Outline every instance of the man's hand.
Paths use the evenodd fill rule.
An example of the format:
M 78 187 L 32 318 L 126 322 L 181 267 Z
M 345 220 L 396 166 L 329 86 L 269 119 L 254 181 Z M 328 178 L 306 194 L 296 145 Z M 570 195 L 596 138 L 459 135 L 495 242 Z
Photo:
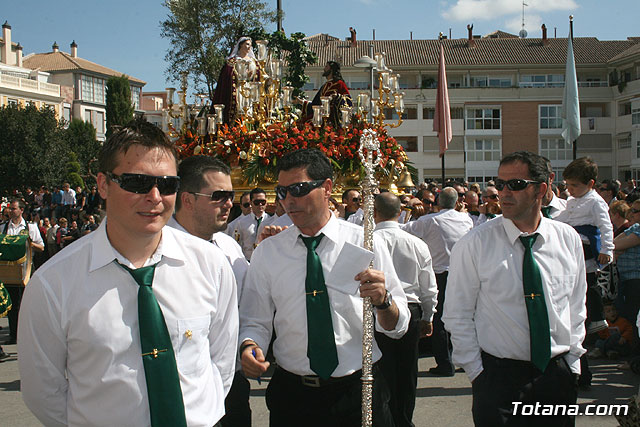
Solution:
M 487 211 L 487 204 L 485 203 L 478 206 L 478 212 L 486 215 Z
M 423 320 L 419 320 L 419 329 L 420 337 L 422 338 L 427 337 L 432 335 L 433 331 L 433 326 L 432 322 Z
M 386 293 L 384 272 L 372 269 L 368 269 L 356 275 L 355 280 L 361 282 L 360 291 L 361 298 L 370 297 L 373 305 L 381 305 L 384 301 Z
M 599 264 L 603 265 L 607 265 L 611 261 L 611 257 L 608 255 L 601 253 L 598 256 L 598 260 Z
M 269 237 L 273 236 L 288 228 L 287 226 L 265 226 L 262 231 L 259 237 L 258 238 L 257 243 L 259 243 L 265 239 Z
M 258 378 L 267 370 L 270 365 L 270 363 L 266 361 L 262 349 L 256 344 L 252 342 L 252 345 L 248 345 L 243 351 L 241 355 L 241 360 L 242 368 L 246 376 L 250 378 Z
M 329 201 L 335 208 L 338 213 L 338 217 L 343 218 L 345 217 L 346 205 L 343 204 L 336 201 L 332 196 L 329 200 Z

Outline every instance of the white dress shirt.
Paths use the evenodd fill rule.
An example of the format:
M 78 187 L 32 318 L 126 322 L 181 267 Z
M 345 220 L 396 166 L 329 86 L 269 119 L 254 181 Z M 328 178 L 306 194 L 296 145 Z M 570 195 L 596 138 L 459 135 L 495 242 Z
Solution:
M 450 255 L 453 245 L 464 235 L 473 228 L 473 222 L 467 213 L 462 213 L 452 209 L 445 209 L 440 212 L 429 214 L 403 225 L 402 229 L 422 239 L 429 247 L 432 258 L 433 269 L 436 274 L 439 274 L 449 270 Z
M 76 192 L 72 189 L 67 190 L 69 191 L 63 191 L 62 193 L 61 204 L 64 205 L 70 205 L 72 206 L 76 204 Z
M 356 212 L 349 216 L 350 217 L 346 220 L 349 222 L 358 225 L 362 226 L 363 225 L 363 221 L 364 213 L 362 208 L 359 208 Z
M 237 285 L 237 297 L 238 301 L 241 299 L 244 282 L 249 263 L 245 258 L 239 245 L 234 239 L 223 232 L 217 232 L 212 235 L 210 242 L 220 248 L 231 265 Z M 183 232 L 190 234 L 182 225 L 177 222 L 173 214 L 167 224 L 167 225 Z
M 554 194 L 551 200 L 547 206 L 551 207 L 549 214 L 552 219 L 555 219 L 561 212 L 565 210 L 567 205 L 567 201 L 558 197 Z
M 236 239 L 236 237 L 235 233 L 237 228 L 236 226 L 239 220 L 247 216 L 248 215 L 241 214 L 241 215 L 235 218 L 235 219 L 228 223 L 227 228 L 224 232 L 233 238 Z
M 253 213 L 253 212 L 241 218 L 235 225 L 239 238 L 238 242 L 241 247 L 246 259 L 250 260 L 253 252 L 255 248 L 255 244 L 257 239 L 258 219 Z M 261 217 L 263 221 L 270 217 L 269 215 L 263 212 Z
M 420 303 L 422 308 L 422 319 L 431 322 L 436 311 L 438 289 L 432 266 L 432 261 L 429 248 L 425 242 L 420 239 L 401 229 L 397 221 L 385 221 L 377 224 L 374 231 L 374 235 L 379 235 L 386 244 L 392 258 L 394 267 L 405 293 L 408 303 Z
M 613 228 L 608 211 L 609 207 L 602 197 L 595 190 L 591 190 L 580 198 L 570 196 L 567 200 L 565 209 L 553 219 L 573 226 L 592 225 L 598 228 L 601 234 L 601 246 L 600 253 L 608 255 L 612 258 L 614 249 L 613 238 Z M 599 268 L 595 258 L 591 258 L 586 261 L 586 272 L 594 272 Z M 590 243 L 586 236 L 580 235 L 583 243 Z
M 113 261 L 135 268 L 111 246 L 106 233 L 106 220 L 97 230 L 71 244 L 38 269 L 26 288 L 20 312 L 18 349 L 22 396 L 26 404 L 45 426 L 150 426 L 150 412 L 140 342 L 137 303 L 138 286 L 131 275 Z M 212 426 L 223 416 L 225 396 L 231 385 L 234 373 L 238 327 L 236 288 L 232 270 L 219 249 L 203 240 L 164 226 L 160 245 L 145 265 L 157 263 L 152 289 L 162 310 L 175 352 L 187 423 L 191 426 Z
M 310 368 L 307 352 L 308 339 L 305 286 L 307 249 L 300 237 L 300 230 L 293 226 L 263 241 L 256 249 L 248 272 L 240 312 L 240 341 L 253 340 L 266 352 L 274 329 L 276 336 L 272 349 L 278 364 L 284 369 L 299 375 L 316 375 Z M 351 294 L 343 293 L 329 286 L 327 290 L 332 310 L 331 314 L 339 364 L 331 376 L 340 377 L 350 374 L 362 368 L 362 315 L 363 301 L 358 292 Z M 364 238 L 363 229 L 331 215 L 329 221 L 318 233 L 325 234 L 316 251 L 322 263 L 324 277 L 327 278 L 346 241 L 362 247 Z M 399 310 L 399 318 L 395 328 L 390 331 L 384 330 L 376 320 L 376 330 L 394 338 L 399 338 L 406 332 L 410 316 L 405 295 L 395 273 L 391 258 L 384 243 L 374 235 L 374 268 L 384 272 L 386 286 Z M 377 361 L 382 355 L 374 340 L 373 345 L 373 362 Z
M 524 247 L 519 238 L 523 233 L 508 219 L 500 217 L 474 229 L 461 239 L 453 249 L 445 299 L 443 320 L 446 328 L 451 334 L 453 349 L 452 361 L 462 367 L 472 381 L 482 372 L 481 350 L 496 357 L 530 361 L 530 332 L 522 278 Z M 533 247 L 533 255 L 539 267 L 542 279 L 551 335 L 551 358 L 566 352 L 566 359 L 573 372 L 580 373 L 579 357 L 585 352 L 581 344 L 585 335 L 584 323 L 586 316 L 586 281 L 581 241 L 577 233 L 571 227 L 553 220 L 542 218 L 536 231 L 539 235 Z

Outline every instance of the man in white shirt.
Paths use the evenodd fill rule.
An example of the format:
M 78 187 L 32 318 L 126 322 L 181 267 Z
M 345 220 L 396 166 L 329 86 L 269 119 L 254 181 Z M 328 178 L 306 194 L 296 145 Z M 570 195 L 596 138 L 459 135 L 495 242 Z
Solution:
M 262 221 L 270 216 L 265 212 L 267 200 L 265 191 L 260 188 L 254 188 L 250 193 L 251 213 L 240 219 L 236 225 L 238 236 L 238 241 L 247 260 L 251 260 L 252 254 L 256 246 L 256 241 L 258 236 L 257 231 Z
M 567 201 L 556 196 L 554 193 L 552 186 L 555 178 L 555 174 L 552 169 L 551 162 L 547 158 L 543 157 L 547 166 L 549 173 L 548 188 L 542 200 L 542 206 L 541 210 L 544 217 L 555 219 L 560 213 L 566 209 Z
M 365 238 L 361 228 L 334 217 L 328 206 L 332 188 L 332 167 L 326 156 L 316 149 L 306 149 L 289 153 L 279 160 L 279 184 L 275 191 L 295 225 L 259 243 L 248 271 L 241 306 L 241 342 L 240 351 L 244 372 L 249 377 L 259 377 L 269 366 L 264 357 L 274 331 L 273 353 L 278 364 L 266 392 L 266 402 L 270 412 L 270 424 L 279 426 L 322 425 L 361 425 L 362 328 L 363 297 L 370 297 L 376 313 L 376 330 L 398 339 L 405 333 L 410 316 L 405 296 L 384 243 L 374 235 L 374 269 L 367 269 L 351 277 L 337 277 L 335 281 L 325 283 L 343 248 L 348 251 L 348 243 L 361 247 Z M 373 402 L 373 426 L 393 426 L 388 404 L 388 390 L 375 365 L 374 369 Z M 374 340 L 372 349 L 374 363 L 380 359 L 381 354 Z
M 111 135 L 100 150 L 97 183 L 101 195 L 107 202 L 107 216 L 98 229 L 69 246 L 37 271 L 27 287 L 20 319 L 18 351 L 22 395 L 27 405 L 40 421 L 46 426 L 129 425 L 213 426 L 224 415 L 224 399 L 233 379 L 238 329 L 236 287 L 232 270 L 221 251 L 207 242 L 165 226 L 173 211 L 179 183 L 175 147 L 158 127 L 143 121 L 136 121 Z
M 65 182 L 62 187 L 62 194 L 61 202 L 63 209 L 61 214 L 69 220 L 71 209 L 75 207 L 76 203 L 76 192 L 70 188 L 70 184 L 67 182 Z
M 505 156 L 500 163 L 496 183 L 503 209 L 503 216 L 473 229 L 456 244 L 451 255 L 451 265 L 443 320 L 452 337 L 454 363 L 463 368 L 472 382 L 474 422 L 476 426 L 499 426 L 526 425 L 530 426 L 573 425 L 574 420 L 567 415 L 531 417 L 523 415 L 523 405 L 576 405 L 577 393 L 576 375 L 580 372 L 580 356 L 585 352 L 581 344 L 585 334 L 584 322 L 586 314 L 585 302 L 586 284 L 580 237 L 570 226 L 542 217 L 540 211 L 541 201 L 547 190 L 548 172 L 545 162 L 540 156 L 527 152 L 517 152 Z
M 438 205 L 442 208 L 439 212 L 420 217 L 418 220 L 407 223 L 403 226 L 404 230 L 420 238 L 428 245 L 432 258 L 433 269 L 436 277 L 438 290 L 438 297 L 437 311 L 434 318 L 434 334 L 432 341 L 434 357 L 437 365 L 429 370 L 430 374 L 436 376 L 454 376 L 455 370 L 451 357 L 451 345 L 450 338 L 442 322 L 442 316 L 448 277 L 451 251 L 455 243 L 469 231 L 473 228 L 473 222 L 468 214 L 455 210 L 459 197 L 458 191 L 452 187 L 445 187 L 438 197 Z
M 345 214 L 344 219 L 348 220 L 350 216 L 356 213 L 361 207 L 361 200 L 360 193 L 355 189 L 349 189 L 344 191 L 342 195 L 342 202 L 345 206 Z
M 240 204 L 241 214 L 237 217 L 228 223 L 225 233 L 232 237 L 237 241 L 238 237 L 236 225 L 240 219 L 251 213 L 250 191 L 245 191 L 242 195 L 240 200 Z
M 236 241 L 225 233 L 229 212 L 233 205 L 234 193 L 230 175 L 231 171 L 229 167 L 219 160 L 208 156 L 193 156 L 185 159 L 179 164 L 178 173 L 181 184 L 176 201 L 176 211 L 169 221 L 168 225 L 212 243 L 223 251 L 233 270 L 238 288 L 237 294 L 240 301 L 246 272 L 249 265 Z M 251 425 L 251 412 L 249 403 L 250 385 L 237 363 L 236 371 L 231 388 L 225 400 L 225 415 L 221 421 L 221 426 L 242 427 Z
M 420 336 L 430 336 L 432 332 L 432 321 L 436 308 L 438 291 L 429 248 L 424 241 L 400 229 L 398 222 L 401 209 L 400 199 L 392 193 L 387 192 L 376 195 L 374 207 L 374 219 L 376 223 L 374 235 L 380 236 L 385 243 L 391 255 L 395 269 L 406 295 L 411 316 L 407 332 L 401 339 L 392 339 L 381 333 L 375 333 L 376 341 L 382 352 L 381 367 L 391 393 L 390 407 L 396 427 L 413 426 L 412 420 L 415 403 L 419 354 L 418 345 Z
M 257 234 L 257 243 L 261 241 L 260 237 L 263 231 L 267 226 L 276 227 L 287 227 L 293 224 L 290 218 L 286 213 L 280 201 L 276 197 L 275 204 L 275 214 L 269 217 L 262 221 L 258 229 Z
M 8 235 L 28 234 L 29 241 L 32 251 L 39 252 L 44 252 L 44 243 L 40 232 L 37 225 L 33 223 L 27 223 L 23 216 L 25 205 L 23 200 L 15 198 L 8 204 L 9 220 L 0 229 L 0 233 Z M 12 300 L 12 308 L 7 315 L 9 323 L 10 338 L 2 344 L 10 345 L 16 344 L 17 340 L 18 322 L 22 296 L 25 288 L 21 285 L 16 285 L 4 284 Z M 23 280 L 25 279 L 23 273 Z

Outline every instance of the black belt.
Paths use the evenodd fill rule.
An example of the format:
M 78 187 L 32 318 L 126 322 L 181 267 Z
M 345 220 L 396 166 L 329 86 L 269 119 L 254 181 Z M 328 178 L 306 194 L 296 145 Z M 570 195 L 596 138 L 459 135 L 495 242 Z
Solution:
M 488 353 L 482 350 L 481 355 L 484 363 L 488 361 L 498 367 L 514 367 L 531 368 L 536 366 L 530 361 L 520 360 L 505 358 L 499 358 Z M 570 352 L 565 352 L 554 357 L 550 359 L 549 364 L 564 360 L 563 357 Z
M 297 382 L 307 387 L 320 388 L 339 385 L 360 380 L 362 376 L 362 370 L 356 371 L 349 375 L 340 377 L 331 377 L 327 379 L 323 379 L 318 376 L 312 375 L 303 375 L 303 376 L 292 373 L 278 366 L 275 372 L 288 380 Z M 374 374 L 377 370 L 377 364 L 374 364 L 372 368 Z

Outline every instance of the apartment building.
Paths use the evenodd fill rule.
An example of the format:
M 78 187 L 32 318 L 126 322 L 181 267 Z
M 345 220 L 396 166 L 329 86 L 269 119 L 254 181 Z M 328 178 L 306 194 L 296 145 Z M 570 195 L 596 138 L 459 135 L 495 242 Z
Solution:
M 325 34 L 307 37 L 308 47 L 318 55 L 318 63 L 306 68 L 311 80 L 304 88 L 308 97 L 312 98 L 325 80 L 322 76 L 324 64 L 330 60 L 341 63 L 343 76 L 354 98 L 362 91 L 370 91 L 369 70 L 352 66 L 356 60 L 368 54 L 371 44 L 374 52 L 385 52 L 387 66 L 400 75 L 399 82 L 405 97 L 404 124 L 389 131 L 404 147 L 418 172 L 420 180 L 441 177 L 441 160 L 438 154 L 438 138 L 432 129 L 436 93 L 440 42 L 444 48 L 454 137 L 445 156 L 446 178 L 463 178 L 476 182 L 484 182 L 496 176 L 500 158 L 507 153 L 519 150 L 533 151 L 549 158 L 559 179 L 563 169 L 572 159 L 572 146 L 565 143 L 561 135 L 561 109 L 568 38 L 549 38 L 543 25 L 542 38 L 523 38 L 500 31 L 484 36 L 472 35 L 472 26 L 468 26 L 468 37 L 463 39 L 421 40 L 344 40 Z M 630 37 L 626 40 L 602 41 L 592 37 L 574 38 L 574 49 L 579 87 L 582 134 L 577 142 L 577 156 L 593 156 L 600 168 L 600 179 L 615 178 L 622 180 L 640 177 L 640 37 Z M 398 119 L 396 113 L 389 109 L 385 113 L 390 122 Z M 377 80 L 373 90 L 377 94 Z
M 23 48 L 20 44 L 12 41 L 12 28 L 6 21 L 2 26 L 2 38 L 0 38 L 0 107 L 8 105 L 24 106 L 30 104 L 38 108 L 48 107 L 54 109 L 58 118 L 62 117 L 62 98 L 60 85 L 52 83 L 52 74 L 43 71 L 31 69 L 23 65 Z
M 63 102 L 62 116 L 66 121 L 76 118 L 92 123 L 96 130 L 98 140 L 104 140 L 106 131 L 106 84 L 109 77 L 114 76 L 121 76 L 125 74 L 87 60 L 78 56 L 78 45 L 74 40 L 70 45 L 70 53 L 63 52 L 59 48 L 58 44 L 54 42 L 51 52 L 31 54 L 23 58 L 23 65 L 30 69 L 43 71 L 50 74 L 52 82 L 60 85 Z M 131 91 L 132 103 L 136 112 L 142 112 L 141 103 L 142 88 L 146 83 L 139 79 L 128 76 Z

